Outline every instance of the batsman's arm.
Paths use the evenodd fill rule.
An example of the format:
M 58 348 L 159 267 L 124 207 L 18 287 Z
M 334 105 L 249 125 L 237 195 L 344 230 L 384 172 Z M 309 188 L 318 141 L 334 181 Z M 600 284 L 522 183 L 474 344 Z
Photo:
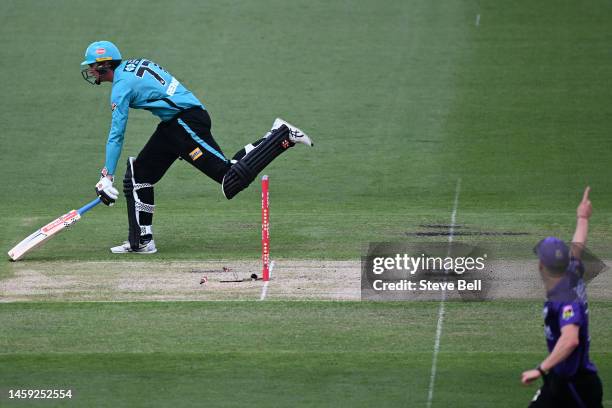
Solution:
M 580 258 L 587 241 L 589 223 L 589 219 L 592 213 L 592 205 L 590 199 L 589 200 L 590 187 L 586 187 L 581 201 L 577 209 L 577 216 L 576 227 L 572 242 L 572 255 L 576 258 Z
M 108 175 L 115 175 L 117 164 L 122 150 L 128 118 L 131 91 L 123 79 L 113 85 L 113 89 L 111 95 L 111 101 L 112 119 L 106 147 L 106 156 L 105 167 L 108 171 Z

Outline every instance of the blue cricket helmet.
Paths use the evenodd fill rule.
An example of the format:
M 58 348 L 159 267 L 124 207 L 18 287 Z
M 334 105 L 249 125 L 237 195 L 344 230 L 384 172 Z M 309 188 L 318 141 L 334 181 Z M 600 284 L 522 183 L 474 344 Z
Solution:
M 97 41 L 90 44 L 87 48 L 85 52 L 85 60 L 80 64 L 83 66 L 99 62 L 114 60 L 121 60 L 122 58 L 118 48 L 110 41 Z

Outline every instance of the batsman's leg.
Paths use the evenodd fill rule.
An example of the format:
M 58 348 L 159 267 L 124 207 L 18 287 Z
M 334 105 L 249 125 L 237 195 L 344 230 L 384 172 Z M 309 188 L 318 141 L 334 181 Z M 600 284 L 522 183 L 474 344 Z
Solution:
M 115 253 L 132 253 L 151 254 L 157 251 L 153 238 L 152 221 L 155 208 L 153 186 L 161 180 L 165 173 L 179 156 L 175 150 L 168 124 L 162 121 L 158 126 L 136 158 L 130 157 L 127 161 L 127 167 L 124 179 L 124 191 L 127 203 L 128 219 L 128 241 L 110 250 Z
M 135 157 L 129 157 L 128 160 L 126 174 L 124 180 L 124 191 L 128 204 L 129 234 L 129 241 L 133 250 L 138 249 L 140 244 L 152 240 L 152 219 L 155 208 L 153 184 L 141 182 L 137 182 L 135 174 L 134 167 Z
M 276 118 L 272 126 L 270 133 L 284 125 L 289 129 L 289 138 L 291 142 L 296 144 L 300 143 L 311 147 L 315 145 L 314 144 L 308 135 L 300 129 L 286 121 L 280 118 Z
M 136 181 L 134 167 L 135 157 L 128 157 L 127 168 L 123 182 L 123 191 L 127 203 L 128 221 L 128 240 L 121 245 L 111 248 L 111 252 L 118 254 L 134 252 L 145 254 L 154 254 L 157 250 L 153 236 L 153 213 L 155 210 L 153 190 L 153 184 L 147 183 L 140 183 Z
M 273 133 L 277 128 L 278 130 L 283 124 L 289 128 L 289 137 L 291 142 L 295 144 L 300 143 L 310 146 L 314 146 L 314 145 L 309 136 L 305 134 L 302 130 L 287 122 L 280 118 L 276 118 L 270 131 L 268 131 L 264 137 L 252 143 L 248 144 L 234 155 L 232 159 L 232 164 L 242 159 L 247 154 L 251 152 L 256 147 Z
M 147 183 L 137 182 L 134 166 L 135 161 L 135 157 L 128 157 L 126 174 L 123 181 L 125 198 L 127 202 L 128 220 L 129 228 L 128 237 L 128 241 L 121 245 L 111 248 L 112 253 L 123 253 L 134 252 L 147 254 L 151 254 L 157 252 L 153 238 L 152 223 L 152 217 L 155 210 L 153 184 Z
M 222 183 L 222 190 L 224 195 L 227 199 L 231 199 L 241 191 L 248 187 L 258 174 L 277 157 L 289 148 L 293 146 L 297 143 L 305 144 L 309 146 L 313 146 L 311 139 L 300 129 L 279 118 L 274 121 L 272 130 L 263 138 L 254 143 L 247 145 L 236 154 L 232 161 L 233 165 L 224 176 Z
M 312 146 L 312 140 L 300 129 L 279 118 L 274 121 L 272 128 L 262 139 L 247 145 L 235 154 L 232 160 L 227 159 L 212 136 L 210 118 L 207 112 L 203 110 L 191 110 L 184 113 L 172 126 L 174 139 L 180 147 L 180 157 L 194 166 L 214 180 L 221 183 L 223 193 L 227 199 L 231 199 L 250 184 L 257 175 L 261 171 L 278 156 L 290 147 L 298 143 Z

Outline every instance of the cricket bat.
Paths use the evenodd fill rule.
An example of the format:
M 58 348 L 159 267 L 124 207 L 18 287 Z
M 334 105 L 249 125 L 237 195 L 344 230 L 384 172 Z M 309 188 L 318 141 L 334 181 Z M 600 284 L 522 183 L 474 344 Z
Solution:
M 29 252 L 40 246 L 62 231 L 79 221 L 82 215 L 97 205 L 101 202 L 99 197 L 77 210 L 73 210 L 63 215 L 39 229 L 27 237 L 10 250 L 8 254 L 12 261 L 16 261 L 20 259 Z

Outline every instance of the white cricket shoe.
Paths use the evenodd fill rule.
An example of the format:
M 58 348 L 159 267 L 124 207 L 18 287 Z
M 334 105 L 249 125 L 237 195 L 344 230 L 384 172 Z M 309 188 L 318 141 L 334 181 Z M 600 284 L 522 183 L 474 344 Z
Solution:
M 272 126 L 272 131 L 284 125 L 288 127 L 290 132 L 290 136 L 289 137 L 291 142 L 296 143 L 300 143 L 304 144 L 308 146 L 312 146 L 314 145 L 312 141 L 307 134 L 300 129 L 293 125 L 287 122 L 280 118 L 276 118 Z
M 110 248 L 111 252 L 118 254 L 127 253 L 150 254 L 156 253 L 157 251 L 154 240 L 150 240 L 147 244 L 141 244 L 137 250 L 132 250 L 132 249 L 128 241 L 126 241 L 121 245 Z

